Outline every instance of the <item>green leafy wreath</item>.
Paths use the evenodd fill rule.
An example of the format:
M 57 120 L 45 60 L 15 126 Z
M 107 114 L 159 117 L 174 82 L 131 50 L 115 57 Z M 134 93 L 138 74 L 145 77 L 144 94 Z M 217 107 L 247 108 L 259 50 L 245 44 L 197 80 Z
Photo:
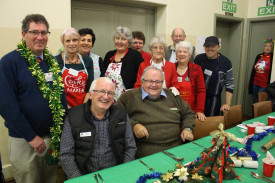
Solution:
M 60 140 L 62 131 L 63 123 L 63 116 L 65 115 L 65 111 L 64 107 L 61 102 L 62 95 L 64 88 L 63 79 L 60 74 L 61 72 L 58 64 L 52 55 L 46 47 L 43 51 L 44 59 L 49 67 L 49 73 L 53 73 L 53 81 L 52 86 L 48 83 L 46 81 L 44 73 L 40 67 L 39 63 L 36 58 L 32 51 L 27 47 L 25 41 L 22 40 L 17 46 L 17 51 L 19 51 L 21 55 L 28 61 L 29 65 L 28 70 L 31 71 L 32 76 L 37 80 L 38 87 L 43 94 L 44 98 L 49 101 L 49 106 L 51 110 L 53 117 L 53 125 L 50 129 L 51 142 L 47 153 L 45 157 L 48 155 L 53 157 L 48 160 L 52 162 L 46 162 L 52 164 L 56 164 L 58 161 L 60 145 Z

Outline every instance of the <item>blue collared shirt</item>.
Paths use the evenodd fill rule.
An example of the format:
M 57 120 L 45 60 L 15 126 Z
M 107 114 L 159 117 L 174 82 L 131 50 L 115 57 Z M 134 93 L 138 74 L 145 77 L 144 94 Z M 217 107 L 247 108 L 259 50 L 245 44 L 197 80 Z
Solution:
M 40 57 L 42 61 L 43 59 L 43 53 L 40 55 L 36 55 L 34 54 L 36 58 Z
M 145 91 L 141 86 L 142 94 L 142 100 L 144 100 L 147 96 L 149 100 L 150 98 L 150 100 L 153 99 L 152 96 L 151 96 L 146 92 Z M 158 97 L 162 96 L 166 98 L 167 98 L 167 96 L 163 89 L 162 90 L 160 94 L 157 98 L 160 98 Z

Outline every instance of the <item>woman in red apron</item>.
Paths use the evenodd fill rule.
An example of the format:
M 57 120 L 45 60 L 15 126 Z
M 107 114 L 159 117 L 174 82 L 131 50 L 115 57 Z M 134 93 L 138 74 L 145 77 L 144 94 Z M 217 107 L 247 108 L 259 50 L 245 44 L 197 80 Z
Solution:
M 190 43 L 185 41 L 182 41 L 177 44 L 175 48 L 176 52 L 177 64 L 176 62 L 177 70 L 177 74 L 178 82 L 180 86 L 180 96 L 190 105 L 191 109 L 195 112 L 196 116 L 199 120 L 204 121 L 206 118 L 204 114 L 204 109 L 206 93 L 203 74 L 202 70 L 200 66 L 191 62 L 190 61 L 193 51 L 193 47 Z
M 140 66 L 137 77 L 137 80 L 135 84 L 135 88 L 139 88 L 141 85 L 141 77 L 143 73 L 144 69 L 151 65 L 160 69 L 163 71 L 165 78 L 164 82 L 162 87 L 165 88 L 171 89 L 174 94 L 176 95 L 180 94 L 178 93 L 179 87 L 177 79 L 176 68 L 174 64 L 170 62 L 165 60 L 165 54 L 167 47 L 165 41 L 162 37 L 155 37 L 150 40 L 150 51 L 153 59 L 144 61 Z
M 76 106 L 82 104 L 87 93 L 88 93 L 90 85 L 93 80 L 94 75 L 93 70 L 93 62 L 91 58 L 87 56 L 83 55 L 77 53 L 79 44 L 80 36 L 77 31 L 73 28 L 69 28 L 64 31 L 61 37 L 62 42 L 65 49 L 64 52 L 56 56 L 56 58 L 62 71 L 63 82 L 64 84 L 68 108 Z
M 114 102 L 118 101 L 119 96 L 127 90 L 133 88 L 135 83 L 139 66 L 143 59 L 141 55 L 138 51 L 129 48 L 129 46 L 133 40 L 131 31 L 126 27 L 117 27 L 116 31 L 114 35 L 114 39 L 116 50 L 110 51 L 105 55 L 104 61 L 104 65 L 106 69 L 105 76 L 112 80 L 115 86 L 115 91 Z

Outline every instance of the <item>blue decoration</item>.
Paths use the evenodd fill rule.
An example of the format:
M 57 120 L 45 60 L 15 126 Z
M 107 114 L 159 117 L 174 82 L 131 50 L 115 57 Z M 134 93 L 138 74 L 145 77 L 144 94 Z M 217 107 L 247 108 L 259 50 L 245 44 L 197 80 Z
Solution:
M 153 179 L 157 178 L 161 179 L 161 177 L 159 177 L 163 174 L 159 172 L 151 172 L 153 173 L 144 174 L 144 175 L 139 177 L 136 183 L 146 183 L 147 179 Z
M 275 129 L 267 129 L 266 131 L 258 134 L 259 135 L 254 135 L 253 137 L 248 139 L 245 148 L 241 150 L 238 149 L 238 147 L 230 147 L 228 150 L 229 154 L 231 154 L 235 152 L 237 152 L 238 156 L 245 157 L 247 157 L 249 155 L 255 161 L 259 160 L 256 152 L 252 150 L 252 142 L 255 141 L 259 141 L 263 139 L 264 137 L 268 135 L 268 133 L 275 133 Z
M 189 163 L 188 167 L 191 169 L 195 168 L 194 167 L 192 164 L 192 163 L 197 161 L 203 158 L 202 157 L 202 156 L 199 157 Z

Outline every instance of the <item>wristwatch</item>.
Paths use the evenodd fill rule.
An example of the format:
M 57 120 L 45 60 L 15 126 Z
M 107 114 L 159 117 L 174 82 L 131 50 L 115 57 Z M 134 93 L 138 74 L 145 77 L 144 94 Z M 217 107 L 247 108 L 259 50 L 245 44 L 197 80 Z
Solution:
M 183 128 L 187 130 L 189 130 L 192 134 L 193 130 L 190 128 Z

